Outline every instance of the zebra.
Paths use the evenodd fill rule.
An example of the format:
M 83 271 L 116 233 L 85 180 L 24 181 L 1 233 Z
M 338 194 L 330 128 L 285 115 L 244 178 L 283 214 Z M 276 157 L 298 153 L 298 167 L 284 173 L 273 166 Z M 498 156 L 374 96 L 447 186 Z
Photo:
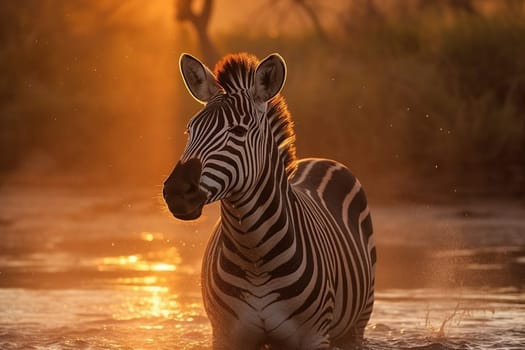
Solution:
M 190 94 L 205 107 L 189 121 L 187 128 L 188 141 L 182 156 L 164 183 L 163 196 L 170 212 L 178 219 L 193 220 L 201 216 L 203 206 L 220 200 L 220 217 L 206 249 L 202 265 L 201 282 L 204 308 L 212 325 L 212 349 L 317 349 L 344 348 L 361 341 L 373 308 L 376 255 L 370 211 L 364 191 L 360 183 L 343 164 L 327 159 L 297 159 L 293 122 L 285 101 L 280 93 L 286 78 L 286 63 L 279 54 L 272 54 L 261 61 L 251 54 L 241 53 L 226 56 L 218 62 L 213 72 L 196 58 L 188 54 L 182 54 L 179 63 L 183 79 Z

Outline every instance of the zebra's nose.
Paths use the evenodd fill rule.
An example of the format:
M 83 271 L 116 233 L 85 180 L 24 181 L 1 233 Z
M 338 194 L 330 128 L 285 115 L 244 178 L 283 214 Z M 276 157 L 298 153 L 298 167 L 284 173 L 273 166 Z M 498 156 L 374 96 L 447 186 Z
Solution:
M 192 183 L 184 182 L 182 183 L 181 183 L 177 186 L 169 186 L 171 185 L 165 183 L 163 189 L 163 196 L 164 200 L 167 200 L 169 196 L 171 191 L 173 195 L 180 196 L 184 198 L 188 198 L 192 196 L 190 195 L 198 190 L 198 185 Z
M 199 188 L 199 184 L 202 166 L 198 159 L 191 159 L 183 163 L 179 161 L 170 175 L 164 183 L 163 192 L 163 196 L 171 212 L 177 217 L 184 219 L 192 219 L 198 217 L 205 202 L 207 197 L 206 193 Z
M 191 159 L 183 163 L 179 161 L 170 175 L 164 183 L 163 195 L 165 199 L 172 194 L 174 195 L 181 196 L 187 195 L 198 190 L 202 166 L 200 160 L 196 159 Z

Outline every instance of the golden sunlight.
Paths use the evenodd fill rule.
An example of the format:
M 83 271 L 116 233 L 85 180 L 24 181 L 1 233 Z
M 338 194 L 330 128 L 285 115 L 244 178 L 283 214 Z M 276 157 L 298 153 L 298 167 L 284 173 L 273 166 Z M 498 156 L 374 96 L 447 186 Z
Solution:
M 145 241 L 151 242 L 154 240 L 162 240 L 164 239 L 164 235 L 162 233 L 158 232 L 142 232 L 141 235 L 141 239 Z
M 152 287 L 146 287 L 150 290 L 151 294 L 149 298 L 145 298 L 143 301 L 146 307 L 142 311 L 142 316 L 164 317 L 165 318 L 171 317 L 172 310 L 169 306 L 169 299 L 167 293 L 168 289 L 164 287 L 154 286 L 156 287 L 150 286 Z
M 156 276 L 146 276 L 144 277 L 140 277 L 118 278 L 117 280 L 117 284 L 122 285 L 141 285 L 148 286 L 163 283 L 166 281 Z
M 151 265 L 151 271 L 175 271 L 176 269 L 176 265 L 169 264 L 165 263 L 160 263 Z
M 99 271 L 116 271 L 120 270 L 139 271 L 164 272 L 176 271 L 181 262 L 181 258 L 177 249 L 173 247 L 172 248 L 165 250 L 160 253 L 149 253 L 145 255 L 135 254 L 137 255 L 112 256 L 101 258 L 98 262 L 97 266 Z
M 129 270 L 136 271 L 175 271 L 177 267 L 175 263 L 154 262 L 146 260 L 140 256 L 134 255 L 128 256 L 108 257 L 102 258 L 102 263 L 98 265 L 98 270 L 101 271 Z
M 171 300 L 171 296 L 167 287 L 155 286 L 134 286 L 133 290 L 141 293 L 138 295 L 134 295 L 125 301 L 116 313 L 112 314 L 113 318 L 120 320 L 126 320 L 138 318 L 147 318 L 156 317 L 169 318 L 179 313 L 177 310 L 178 302 Z

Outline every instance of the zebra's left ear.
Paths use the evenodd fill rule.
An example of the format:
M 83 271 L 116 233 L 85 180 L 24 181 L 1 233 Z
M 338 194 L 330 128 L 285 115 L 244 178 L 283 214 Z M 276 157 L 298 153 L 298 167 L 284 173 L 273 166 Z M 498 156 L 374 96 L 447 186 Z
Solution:
M 272 98 L 280 92 L 284 84 L 286 77 L 286 65 L 284 59 L 278 54 L 275 53 L 270 55 L 261 62 L 256 69 L 254 83 L 254 98 L 260 102 L 266 102 Z

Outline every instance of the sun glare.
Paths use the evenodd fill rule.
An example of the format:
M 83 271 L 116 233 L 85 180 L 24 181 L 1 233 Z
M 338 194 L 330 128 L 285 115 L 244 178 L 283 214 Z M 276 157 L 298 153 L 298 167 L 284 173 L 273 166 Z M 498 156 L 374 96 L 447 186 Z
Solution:
M 164 235 L 162 233 L 158 232 L 142 232 L 141 235 L 141 239 L 148 242 L 151 242 L 155 240 L 162 240 L 164 239 Z
M 158 252 L 151 252 L 144 254 L 137 254 L 117 256 L 110 256 L 101 258 L 97 263 L 98 271 L 119 271 L 126 270 L 130 271 L 157 272 L 168 272 L 177 270 L 177 266 L 181 264 L 181 258 L 178 250 L 174 247 Z M 161 234 L 147 233 L 143 233 L 141 236 L 144 241 L 150 242 L 157 238 L 162 236 Z
M 151 233 L 143 233 L 142 235 L 142 239 L 149 242 L 153 241 L 154 237 L 155 236 Z
M 163 263 L 159 263 L 157 264 L 151 265 L 151 271 L 175 271 L 176 269 L 176 265 L 169 264 Z
M 152 271 L 156 272 L 169 271 L 175 271 L 177 268 L 177 264 L 180 263 L 180 258 L 176 257 L 171 262 L 151 261 L 139 255 L 132 255 L 128 256 L 108 257 L 103 258 L 101 262 L 98 266 L 98 271 L 132 270 L 130 271 Z

